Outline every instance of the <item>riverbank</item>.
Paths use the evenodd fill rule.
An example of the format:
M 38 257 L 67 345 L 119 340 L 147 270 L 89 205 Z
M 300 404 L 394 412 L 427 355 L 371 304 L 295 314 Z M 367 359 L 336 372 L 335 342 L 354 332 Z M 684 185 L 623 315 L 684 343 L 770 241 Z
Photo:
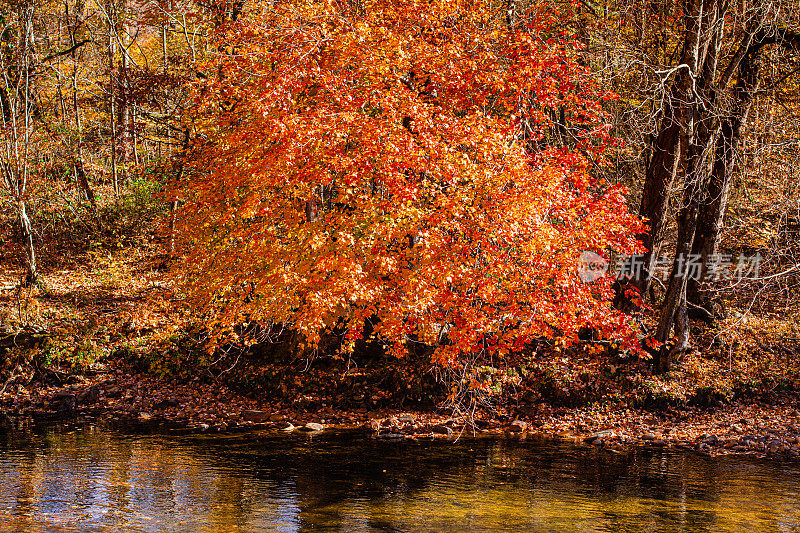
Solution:
M 381 439 L 456 439 L 463 435 L 484 434 L 505 435 L 517 439 L 564 439 L 612 449 L 621 449 L 635 445 L 684 448 L 711 456 L 736 454 L 797 460 L 800 456 L 800 397 L 796 394 L 775 395 L 774 402 L 735 402 L 722 407 L 670 409 L 658 411 L 604 406 L 589 408 L 554 408 L 544 403 L 526 411 L 502 408 L 491 414 L 478 412 L 473 418 L 446 415 L 432 410 L 412 411 L 387 408 L 346 410 L 325 404 L 312 410 L 253 399 L 234 392 L 224 385 L 193 380 L 162 379 L 142 374 L 128 374 L 119 369 L 101 369 L 92 375 L 75 377 L 60 385 L 17 389 L 16 394 L 2 393 L 0 405 L 6 420 L 60 421 L 77 419 L 162 425 L 192 432 L 228 432 L 272 428 L 296 431 L 363 428 L 368 434 Z
M 45 289 L 20 290 L 13 284 L 14 269 L 0 269 L 0 409 L 7 416 L 41 420 L 58 420 L 78 417 L 160 424 L 201 432 L 245 431 L 263 427 L 302 427 L 311 422 L 326 427 L 361 428 L 378 438 L 450 438 L 479 431 L 523 438 L 564 438 L 613 449 L 642 443 L 651 446 L 678 446 L 709 455 L 732 454 L 795 458 L 800 454 L 800 381 L 795 324 L 775 317 L 729 321 L 697 334 L 699 349 L 687 355 L 669 376 L 653 376 L 649 360 L 616 350 L 610 342 L 584 343 L 565 350 L 554 341 L 500 368 L 481 367 L 480 379 L 494 395 L 472 399 L 489 407 L 461 417 L 434 408 L 448 395 L 444 384 L 434 376 L 424 355 L 406 360 L 367 353 L 352 361 L 321 354 L 293 353 L 291 342 L 267 342 L 252 354 L 234 351 L 224 356 L 204 352 L 189 327 L 193 317 L 167 270 L 168 262 L 156 244 L 139 244 L 134 247 L 73 257 L 75 263 L 51 265 L 43 277 Z M 469 383 L 457 382 L 469 394 Z

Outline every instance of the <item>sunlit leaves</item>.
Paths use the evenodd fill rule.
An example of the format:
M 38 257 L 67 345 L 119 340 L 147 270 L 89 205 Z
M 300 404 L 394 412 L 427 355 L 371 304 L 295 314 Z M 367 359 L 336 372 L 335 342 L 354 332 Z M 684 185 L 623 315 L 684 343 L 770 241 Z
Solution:
M 212 74 L 197 87 L 199 129 L 193 153 L 194 170 L 178 185 L 187 199 L 182 223 L 189 251 L 185 272 L 193 298 L 224 330 L 243 320 L 288 322 L 314 344 L 323 328 L 345 323 L 350 341 L 359 338 L 365 319 L 374 324 L 375 334 L 397 348 L 412 339 L 439 347 L 433 359 L 446 365 L 468 352 L 505 353 L 520 349 L 532 338 L 557 332 L 571 339 L 584 324 L 608 334 L 629 334 L 626 318 L 609 309 L 609 283 L 583 284 L 574 273 L 581 250 L 632 251 L 635 220 L 627 214 L 621 191 L 597 183 L 588 173 L 589 161 L 601 166 L 600 152 L 607 143 L 597 88 L 571 55 L 576 47 L 552 30 L 552 19 L 531 11 L 520 26 L 509 28 L 503 12 L 484 2 L 368 1 L 355 10 L 324 1 L 258 4 L 218 36 L 225 48 L 207 70 Z M 570 139 L 557 145 L 550 116 L 563 116 Z

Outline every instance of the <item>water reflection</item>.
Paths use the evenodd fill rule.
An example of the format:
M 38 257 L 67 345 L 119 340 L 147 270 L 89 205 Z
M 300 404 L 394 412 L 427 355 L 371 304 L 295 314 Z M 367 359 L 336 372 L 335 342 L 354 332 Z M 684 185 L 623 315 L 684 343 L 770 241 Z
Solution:
M 800 506 L 797 465 L 699 457 L 693 454 L 643 450 L 619 454 L 593 448 L 472 438 L 455 444 L 423 442 L 388 443 L 368 439 L 356 432 L 311 435 L 271 433 L 217 436 L 128 435 L 114 431 L 84 428 L 70 431 L 56 429 L 0 434 L 0 531 L 258 531 L 281 532 L 314 531 L 372 532 L 459 531 L 800 531 Z

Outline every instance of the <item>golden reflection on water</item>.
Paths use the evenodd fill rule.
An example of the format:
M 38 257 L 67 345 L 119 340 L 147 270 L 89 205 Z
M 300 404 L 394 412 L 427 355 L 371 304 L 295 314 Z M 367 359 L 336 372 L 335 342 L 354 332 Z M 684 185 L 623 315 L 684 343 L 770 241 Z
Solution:
M 181 531 L 258 531 L 281 532 L 310 531 L 372 532 L 485 531 L 693 531 L 800 531 L 799 465 L 699 457 L 694 454 L 641 450 L 618 454 L 587 447 L 481 439 L 466 440 L 459 443 L 388 443 L 371 440 L 358 433 L 328 433 L 312 437 L 271 433 L 198 437 L 160 434 L 125 434 L 103 429 L 49 430 L 0 435 L 0 531 Z

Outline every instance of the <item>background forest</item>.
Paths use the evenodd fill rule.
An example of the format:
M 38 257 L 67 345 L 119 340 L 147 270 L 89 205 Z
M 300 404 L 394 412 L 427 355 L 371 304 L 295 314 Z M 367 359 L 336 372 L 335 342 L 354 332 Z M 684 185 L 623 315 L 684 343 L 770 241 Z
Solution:
M 116 365 L 158 376 L 218 380 L 250 392 L 317 403 L 324 396 L 345 407 L 436 404 L 465 409 L 509 403 L 577 406 L 605 402 L 639 406 L 714 405 L 798 389 L 800 242 L 799 19 L 791 3 L 714 0 L 559 2 L 537 7 L 526 1 L 442 2 L 68 1 L 3 2 L 0 8 L 0 163 L 0 348 L 3 392 Z M 577 272 L 582 251 L 595 252 L 618 268 L 631 253 L 655 274 L 583 283 Z M 681 275 L 690 256 L 701 259 L 695 276 Z

